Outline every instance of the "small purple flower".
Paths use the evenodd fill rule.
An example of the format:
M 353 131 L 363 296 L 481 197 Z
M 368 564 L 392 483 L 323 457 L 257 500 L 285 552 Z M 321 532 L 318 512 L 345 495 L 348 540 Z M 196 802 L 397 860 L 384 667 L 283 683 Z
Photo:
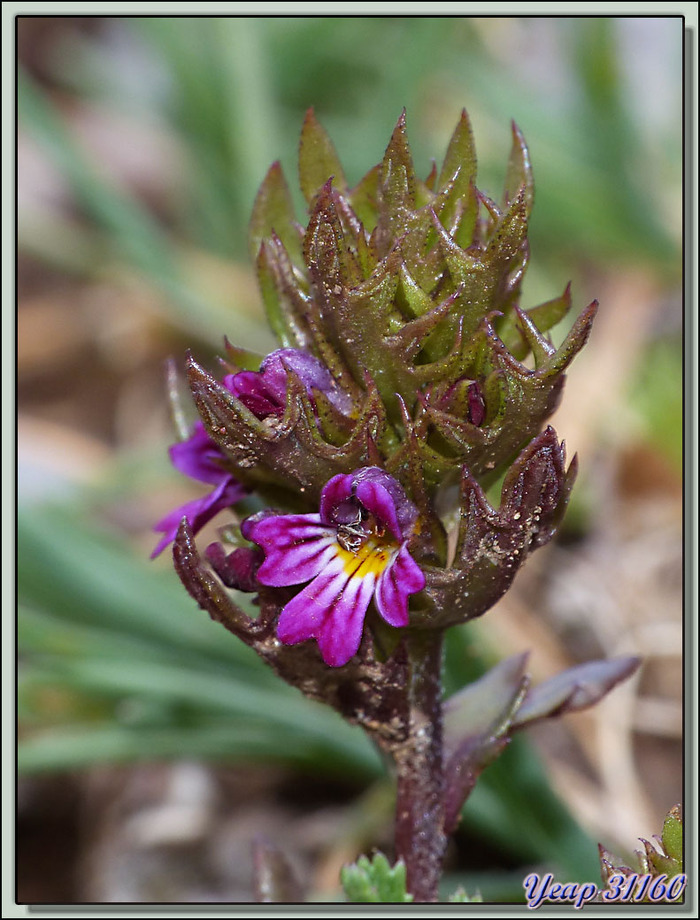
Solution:
M 189 477 L 215 486 L 214 490 L 207 495 L 189 502 L 173 510 L 155 525 L 154 530 L 164 534 L 151 555 L 154 559 L 174 540 L 182 518 L 187 518 L 193 533 L 197 533 L 221 511 L 241 500 L 248 490 L 226 469 L 224 454 L 208 434 L 202 422 L 197 421 L 189 438 L 171 446 L 169 450 L 171 461 L 178 470 Z M 282 415 L 285 409 L 287 386 L 287 369 L 293 370 L 305 385 L 308 395 L 313 400 L 313 390 L 322 391 L 341 412 L 350 409 L 350 398 L 336 386 L 328 370 L 317 358 L 299 350 L 287 348 L 270 353 L 262 362 L 260 372 L 244 371 L 225 376 L 222 383 L 235 396 L 259 419 Z
M 271 416 L 282 416 L 285 410 L 287 387 L 287 369 L 293 371 L 305 385 L 307 393 L 313 401 L 313 389 L 325 393 L 330 402 L 341 411 L 349 411 L 351 404 L 350 397 L 336 386 L 327 368 L 315 357 L 305 352 L 291 348 L 284 348 L 271 353 L 262 362 L 259 372 L 245 371 L 224 378 L 223 383 L 259 420 Z
M 382 618 L 395 628 L 409 625 L 408 596 L 424 589 L 425 576 L 408 551 L 407 544 L 416 527 L 417 511 L 396 479 L 375 466 L 332 477 L 322 490 L 319 514 L 276 515 L 264 512 L 245 521 L 242 527 L 243 535 L 263 548 L 266 557 L 257 573 L 258 582 L 271 586 L 285 586 L 310 582 L 282 609 L 277 628 L 278 639 L 289 646 L 315 637 L 325 663 L 332 667 L 345 665 L 359 649 L 365 615 L 372 597 Z
M 187 519 L 193 533 L 197 533 L 222 510 L 243 498 L 247 490 L 222 466 L 223 454 L 207 433 L 202 422 L 197 421 L 191 436 L 186 440 L 172 445 L 169 450 L 171 461 L 176 469 L 189 477 L 216 486 L 209 494 L 186 503 L 170 512 L 155 525 L 154 530 L 164 534 L 152 553 L 151 558 L 158 556 L 174 539 L 183 517 Z

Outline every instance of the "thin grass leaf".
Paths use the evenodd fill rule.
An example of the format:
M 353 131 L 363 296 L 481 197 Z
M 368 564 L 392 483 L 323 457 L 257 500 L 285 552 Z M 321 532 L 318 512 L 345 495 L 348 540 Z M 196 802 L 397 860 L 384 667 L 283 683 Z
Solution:
M 218 341 L 222 332 L 230 323 L 230 314 L 223 304 L 203 300 L 188 285 L 175 247 L 150 214 L 132 198 L 100 177 L 86 156 L 80 151 L 63 121 L 28 75 L 21 73 L 19 83 L 19 114 L 22 125 L 35 136 L 68 183 L 79 204 L 107 235 L 110 242 L 119 255 L 148 277 L 165 296 L 174 321 Z M 237 316 L 237 336 L 254 347 L 261 336 L 258 326 L 243 316 Z

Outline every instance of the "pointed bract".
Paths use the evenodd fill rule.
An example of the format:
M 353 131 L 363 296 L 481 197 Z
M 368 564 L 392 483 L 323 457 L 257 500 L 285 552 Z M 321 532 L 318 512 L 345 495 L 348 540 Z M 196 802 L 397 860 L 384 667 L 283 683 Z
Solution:
M 344 192 L 348 189 L 342 167 L 333 143 L 325 130 L 316 119 L 313 110 L 309 109 L 306 114 L 301 135 L 299 149 L 299 168 L 300 186 L 308 205 L 312 206 L 316 196 L 329 179 L 333 179 L 335 187 Z
M 504 191 L 504 206 L 518 196 L 523 189 L 527 217 L 531 213 L 534 200 L 534 181 L 529 152 L 522 133 L 516 124 L 512 121 L 511 125 L 512 133 L 512 145 L 507 170 Z
M 280 163 L 276 162 L 270 168 L 256 197 L 249 228 L 249 251 L 251 259 L 255 263 L 262 242 L 274 231 L 283 242 L 293 260 L 297 262 L 301 253 L 301 233 L 296 223 L 292 198 Z
M 505 593 L 529 552 L 549 541 L 553 535 L 566 507 L 576 470 L 573 461 L 567 473 L 564 463 L 564 451 L 551 426 L 531 442 L 511 467 L 503 483 L 500 508 L 496 510 L 490 504 L 481 488 L 467 469 L 463 470 L 460 504 L 460 523 L 455 558 L 448 569 L 426 569 L 426 594 L 431 606 L 424 617 L 430 625 L 444 627 L 482 615 Z

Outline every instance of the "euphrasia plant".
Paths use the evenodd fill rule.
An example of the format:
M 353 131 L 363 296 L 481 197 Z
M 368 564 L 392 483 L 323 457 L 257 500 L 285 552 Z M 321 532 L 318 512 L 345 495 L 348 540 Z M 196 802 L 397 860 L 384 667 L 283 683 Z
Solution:
M 298 223 L 280 164 L 272 165 L 257 196 L 250 228 L 250 245 L 268 318 L 282 348 L 263 358 L 226 343 L 223 376 L 214 376 L 189 357 L 186 370 L 200 419 L 187 439 L 171 447 L 171 460 L 181 471 L 212 486 L 208 495 L 173 511 L 156 528 L 164 534 L 155 553 L 173 541 L 174 567 L 196 602 L 306 696 L 333 706 L 347 721 L 359 724 L 395 765 L 397 785 L 395 856 L 405 864 L 408 894 L 416 901 L 436 901 L 445 845 L 480 771 L 502 751 L 513 732 L 539 719 L 590 705 L 636 668 L 635 658 L 584 664 L 533 690 L 527 676 L 525 654 L 506 661 L 445 703 L 440 683 L 444 630 L 482 615 L 504 594 L 529 553 L 551 540 L 563 515 L 576 473 L 576 459 L 566 466 L 564 446 L 546 421 L 560 401 L 566 369 L 587 340 L 596 311 L 595 301 L 581 312 L 558 349 L 546 334 L 571 308 L 570 292 L 525 310 L 519 300 L 529 256 L 527 229 L 534 196 L 528 148 L 515 125 L 503 199 L 496 203 L 475 187 L 476 160 L 470 123 L 463 112 L 441 165 L 422 182 L 416 177 L 402 114 L 381 162 L 351 189 L 329 137 L 309 111 L 300 137 L 300 183 L 310 212 L 306 228 Z M 193 537 L 212 517 L 231 506 L 235 516 L 226 532 L 229 545 L 211 544 L 202 560 Z M 236 504 L 253 493 L 266 509 L 241 520 L 235 514 Z M 257 594 L 258 616 L 247 616 L 228 589 Z M 504 476 L 498 508 L 489 503 L 484 490 Z

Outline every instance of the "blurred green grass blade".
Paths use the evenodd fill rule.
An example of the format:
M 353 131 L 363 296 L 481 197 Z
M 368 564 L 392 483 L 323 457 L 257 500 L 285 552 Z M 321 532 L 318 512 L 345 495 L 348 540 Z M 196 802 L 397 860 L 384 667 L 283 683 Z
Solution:
M 643 354 L 630 385 L 628 396 L 629 403 L 638 414 L 646 437 L 673 465 L 678 472 L 682 472 L 683 460 L 683 365 L 682 342 L 669 338 L 653 340 Z
M 269 163 L 278 156 L 275 129 L 278 115 L 269 78 L 269 53 L 264 42 L 265 24 L 257 18 L 213 18 L 181 19 L 148 17 L 131 22 L 160 56 L 171 77 L 171 117 L 190 155 L 191 174 L 193 178 L 192 210 L 197 219 L 200 242 L 217 252 L 245 254 L 246 228 L 257 188 Z
M 18 562 L 19 587 L 23 605 L 35 610 L 23 610 L 19 629 L 20 651 L 54 656 L 61 669 L 72 673 L 63 680 L 83 680 L 92 688 L 102 680 L 102 687 L 135 692 L 128 682 L 136 677 L 121 662 L 143 666 L 141 691 L 169 694 L 210 706 L 217 700 L 228 701 L 228 710 L 248 706 L 259 713 L 267 707 L 274 716 L 280 702 L 288 699 L 295 718 L 305 725 L 310 704 L 274 676 L 248 648 L 210 621 L 186 594 L 172 571 L 163 572 L 135 559 L 114 539 L 82 524 L 75 514 L 56 508 L 25 509 L 19 519 Z M 331 725 L 345 726 L 332 713 L 321 710 L 320 720 L 329 731 Z M 167 689 L 158 691 L 158 665 Z M 193 682 L 183 684 L 176 674 L 189 674 Z M 233 678 L 236 673 L 246 677 L 245 685 Z
M 108 725 L 73 726 L 60 731 L 49 729 L 20 741 L 18 762 L 21 773 L 32 773 L 85 768 L 98 764 L 192 757 L 231 762 L 282 762 L 318 774 L 347 776 L 349 764 L 344 752 L 331 745 L 292 733 L 271 733 L 267 727 L 232 723 L 217 723 L 178 727 L 159 726 L 135 727 L 113 723 Z M 350 762 L 354 779 L 359 783 L 370 780 L 377 772 L 379 760 L 362 762 L 358 759 Z
M 205 44 L 200 19 L 181 20 L 169 17 L 145 17 L 129 21 L 130 25 L 145 39 L 160 58 L 170 78 L 169 99 L 166 106 L 168 119 L 187 154 L 189 189 L 182 219 L 189 234 L 211 251 L 243 251 L 247 218 L 242 212 L 242 204 L 231 184 L 226 181 L 226 169 L 235 177 L 236 166 L 234 162 L 225 162 L 225 142 L 220 107 L 218 77 L 212 65 L 214 56 Z
M 49 611 L 32 609 L 25 604 L 20 604 L 18 620 L 18 651 L 31 656 L 54 656 L 60 660 L 82 659 L 93 660 L 157 662 L 167 665 L 198 669 L 208 673 L 230 674 L 235 673 L 257 683 L 275 687 L 280 684 L 268 670 L 262 667 L 256 656 L 248 656 L 249 660 L 221 660 L 196 649 L 151 638 L 145 638 L 125 628 L 122 623 L 116 622 L 109 626 L 95 626 L 73 621 Z
M 88 229 L 69 216 L 52 212 L 35 212 L 30 209 L 23 212 L 17 228 L 17 244 L 20 251 L 31 256 L 69 276 L 85 277 L 94 272 L 95 265 L 103 261 L 108 248 L 102 232 L 93 227 Z
M 81 207 L 106 232 L 111 243 L 121 256 L 152 280 L 166 297 L 173 318 L 190 331 L 217 341 L 234 318 L 238 337 L 254 346 L 264 335 L 258 326 L 242 315 L 232 316 L 223 304 L 204 300 L 189 287 L 181 269 L 176 247 L 149 213 L 132 198 L 100 177 L 86 156 L 82 154 L 59 114 L 27 74 L 19 74 L 18 110 L 21 123 L 39 142 L 70 186 Z
M 204 652 L 217 660 L 231 665 L 257 663 L 255 654 L 232 637 L 224 635 L 222 628 L 196 607 L 170 569 L 165 570 L 156 563 L 136 557 L 123 541 L 84 520 L 79 510 L 57 505 L 21 507 L 18 519 L 18 578 L 22 601 L 30 606 L 79 623 L 99 625 L 196 653 Z
M 246 685 L 237 680 L 212 679 L 205 675 L 152 663 L 88 661 L 46 663 L 38 660 L 22 680 L 22 693 L 27 698 L 43 689 L 58 688 L 111 699 L 118 704 L 117 713 L 133 702 L 153 713 L 146 704 L 151 700 L 162 701 L 173 708 L 175 725 L 162 717 L 144 727 L 138 755 L 142 758 L 165 756 L 150 740 L 165 731 L 167 737 L 180 735 L 179 747 L 170 741 L 173 756 L 194 756 L 188 745 L 191 729 L 204 726 L 216 716 L 220 725 L 227 725 L 230 738 L 226 749 L 231 756 L 236 755 L 240 746 L 255 740 L 257 757 L 284 762 L 288 758 L 298 763 L 301 747 L 315 752 L 317 770 L 321 772 L 341 762 L 348 773 L 362 778 L 377 775 L 380 765 L 379 758 L 359 729 L 352 729 L 332 713 L 304 700 Z M 29 735 L 20 748 L 31 748 L 45 736 L 63 745 L 62 736 L 72 736 L 75 727 L 69 726 L 60 731 L 48 728 Z M 48 765 L 42 765 L 34 754 L 34 769 L 49 769 Z M 194 726 L 182 718 L 187 713 L 196 720 Z M 97 748 L 92 748 L 100 761 L 102 757 Z M 118 720 L 101 727 L 117 726 Z M 252 756 L 252 750 L 248 748 L 246 756 Z
M 269 726 L 273 737 L 279 732 L 291 731 L 310 741 L 325 740 L 345 755 L 350 768 L 355 761 L 364 764 L 377 761 L 360 729 L 351 729 L 332 711 L 308 701 L 282 684 L 277 688 L 271 689 L 221 675 L 205 673 L 181 666 L 175 666 L 153 661 L 94 659 L 85 658 L 70 660 L 54 658 L 51 662 L 43 662 L 44 667 L 25 679 L 27 684 L 34 682 L 56 683 L 87 694 L 96 693 L 119 698 L 132 696 L 138 699 L 151 697 L 156 699 L 197 708 L 201 712 L 226 714 L 257 719 Z
M 640 234 L 640 243 L 653 249 L 659 244 L 668 243 L 653 202 L 648 195 L 645 175 L 642 186 L 638 179 L 641 141 L 640 133 L 624 101 L 622 84 L 619 25 L 613 18 L 587 17 L 578 21 L 571 35 L 573 65 L 583 94 L 579 110 L 578 129 L 579 145 L 586 150 L 586 155 L 605 179 L 609 210 L 625 219 L 632 235 Z
M 24 686 L 53 683 L 88 696 L 153 698 L 186 706 L 201 713 L 219 712 L 256 718 L 280 731 L 291 728 L 310 743 L 323 739 L 328 749 L 339 751 L 348 762 L 366 770 L 370 762 L 377 764 L 376 756 L 359 729 L 352 729 L 331 711 L 310 702 L 278 680 L 249 649 L 208 620 L 184 592 L 171 570 L 165 573 L 133 558 L 119 542 L 82 523 L 76 514 L 56 507 L 24 509 L 19 520 L 18 563 L 19 590 L 24 608 L 20 622 L 20 649 L 30 663 Z
M 240 196 L 245 219 L 243 226 L 247 225 L 257 189 L 277 146 L 275 108 L 269 83 L 269 54 L 263 42 L 261 20 L 254 18 L 226 18 L 209 21 L 213 29 L 212 44 L 216 50 L 216 64 L 222 87 L 223 115 L 229 160 L 239 165 L 234 175 L 229 167 L 228 177 Z
M 172 275 L 176 268 L 167 244 L 155 221 L 133 201 L 106 184 L 77 149 L 62 120 L 29 76 L 20 73 L 19 84 L 19 114 L 21 122 L 37 137 L 75 193 L 82 207 L 117 238 L 125 254 L 145 271 L 157 277 Z

